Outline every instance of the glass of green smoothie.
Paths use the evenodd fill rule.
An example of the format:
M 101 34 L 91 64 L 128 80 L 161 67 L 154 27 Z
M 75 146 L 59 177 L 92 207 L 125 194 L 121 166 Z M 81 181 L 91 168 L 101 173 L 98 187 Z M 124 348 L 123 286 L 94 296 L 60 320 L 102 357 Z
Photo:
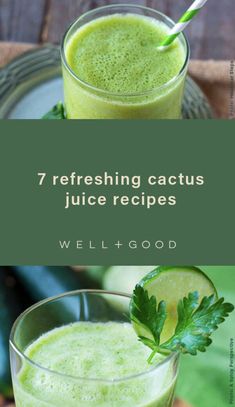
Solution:
M 152 364 L 147 363 L 151 350 L 140 342 L 130 322 L 129 310 L 130 296 L 111 292 L 88 290 L 80 290 L 42 301 L 24 312 L 13 325 L 10 342 L 11 365 L 16 407 L 47 407 L 51 406 L 62 407 L 96 406 L 115 407 L 172 407 L 174 391 L 178 370 L 178 353 L 173 353 L 168 356 L 157 354 Z
M 161 50 L 158 46 L 174 25 L 173 21 L 163 14 L 152 9 L 136 5 L 111 5 L 95 9 L 84 14 L 71 25 L 64 37 L 61 50 L 64 84 L 65 107 L 68 119 L 181 119 L 181 112 L 183 93 L 189 58 L 189 46 L 186 38 L 183 33 L 167 49 Z

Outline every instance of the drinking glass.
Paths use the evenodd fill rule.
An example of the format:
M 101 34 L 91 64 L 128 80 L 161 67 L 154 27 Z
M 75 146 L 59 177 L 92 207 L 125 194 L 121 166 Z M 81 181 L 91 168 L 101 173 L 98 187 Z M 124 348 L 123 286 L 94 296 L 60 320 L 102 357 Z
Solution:
M 16 407 L 48 407 L 52 406 L 61 407 L 88 407 L 97 406 L 108 407 L 112 406 L 119 407 L 132 406 L 147 407 L 171 407 L 173 400 L 175 384 L 178 371 L 178 364 L 179 358 L 178 354 L 173 353 L 157 365 L 150 365 L 148 370 L 140 373 L 115 379 L 106 379 L 79 377 L 60 373 L 49 369 L 36 363 L 27 356 L 25 352 L 28 346 L 50 330 L 80 321 L 88 321 L 92 323 L 106 323 L 110 322 L 129 323 L 129 308 L 130 296 L 123 294 L 98 290 L 79 290 L 48 299 L 38 303 L 27 310 L 17 319 L 12 329 L 10 340 L 10 351 L 12 375 Z M 58 359 L 60 356 L 60 349 L 58 349 Z
M 122 4 L 124 5 L 111 5 L 98 8 L 90 11 L 78 18 L 69 28 L 65 34 L 62 43 L 61 51 L 65 102 L 66 111 L 68 119 L 177 119 L 181 118 L 182 101 L 184 89 L 184 84 L 188 66 L 190 50 L 188 42 L 184 34 L 180 34 L 179 39 L 183 47 L 185 56 L 184 64 L 176 76 L 168 82 L 161 86 L 149 90 L 145 92 L 129 94 L 115 93 L 109 92 L 95 87 L 79 78 L 69 65 L 66 54 L 66 49 L 68 44 L 75 33 L 84 25 L 98 18 L 109 16 L 115 14 L 127 14 L 129 13 L 145 17 L 149 17 L 159 22 L 162 22 L 171 29 L 175 24 L 169 17 L 157 11 L 143 6 Z

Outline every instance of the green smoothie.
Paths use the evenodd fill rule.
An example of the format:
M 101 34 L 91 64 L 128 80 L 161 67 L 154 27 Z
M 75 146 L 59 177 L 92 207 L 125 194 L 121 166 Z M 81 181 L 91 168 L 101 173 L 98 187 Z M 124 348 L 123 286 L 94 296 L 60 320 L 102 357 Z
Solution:
M 57 406 L 76 407 L 81 406 L 150 407 L 171 407 L 175 382 L 172 366 L 167 363 L 160 365 L 156 369 L 152 366 L 153 371 L 149 373 L 150 365 L 146 362 L 151 350 L 139 342 L 131 324 L 114 322 L 106 323 L 78 322 L 48 332 L 31 344 L 25 351 L 25 355 L 35 363 L 44 368 L 25 362 L 18 374 L 17 381 L 14 385 L 16 403 L 17 407 L 36 407 Z M 163 360 L 163 356 L 158 355 L 153 363 L 158 364 Z M 130 377 L 141 373 L 145 373 L 140 376 Z
M 167 35 L 169 28 L 166 24 L 153 18 L 128 13 L 126 14 L 115 14 L 94 19 L 77 29 L 65 42 L 65 58 L 70 70 L 64 65 L 64 85 L 65 101 L 68 118 L 163 118 L 179 118 L 181 114 L 181 106 L 184 80 L 185 74 L 178 76 L 184 65 L 186 57 L 182 39 L 178 39 L 166 50 L 158 50 L 158 45 Z

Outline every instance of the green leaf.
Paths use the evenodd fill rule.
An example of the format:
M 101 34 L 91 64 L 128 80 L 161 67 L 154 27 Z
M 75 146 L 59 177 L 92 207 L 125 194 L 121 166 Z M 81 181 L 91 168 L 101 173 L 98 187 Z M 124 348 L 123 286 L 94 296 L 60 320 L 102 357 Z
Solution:
M 205 352 L 207 346 L 212 343 L 210 336 L 234 309 L 232 304 L 224 302 L 224 298 L 221 298 L 215 302 L 216 297 L 213 295 L 203 298 L 199 305 L 199 295 L 197 291 L 191 293 L 178 302 L 177 310 L 178 314 L 178 321 L 176 326 L 174 335 L 164 343 L 160 345 L 160 338 L 167 316 L 165 301 L 162 301 L 158 304 L 155 296 L 149 297 L 148 293 L 141 285 L 136 285 L 135 289 L 133 292 L 131 314 L 131 320 L 136 324 L 144 328 L 150 335 L 150 337 L 138 336 L 140 340 L 153 351 L 147 361 L 151 362 L 156 353 L 168 354 L 172 352 L 178 351 L 182 353 L 188 353 L 192 355 L 196 355 L 198 351 Z
M 166 305 L 164 301 L 161 301 L 157 306 L 157 300 L 155 296 L 149 297 L 147 292 L 144 288 L 137 284 L 133 293 L 133 301 L 132 306 L 131 317 L 132 321 L 145 327 L 151 335 L 153 340 L 152 341 L 144 337 L 140 337 L 140 340 L 144 341 L 145 339 L 145 344 L 150 344 L 146 346 L 151 347 L 155 345 L 159 345 L 160 341 L 160 337 L 166 318 Z
M 59 120 L 66 119 L 64 107 L 62 103 L 63 102 L 58 102 L 49 112 L 42 117 L 43 120 Z
M 152 340 L 143 336 L 138 336 L 139 340 L 142 342 L 151 349 L 154 350 L 155 350 L 156 346 L 155 342 Z
M 212 341 L 210 335 L 217 329 L 219 324 L 223 322 L 229 313 L 233 311 L 234 307 L 232 304 L 226 303 L 224 302 L 224 298 L 221 298 L 215 303 L 215 296 L 204 297 L 199 305 L 198 304 L 199 295 L 196 291 L 179 301 L 178 306 L 178 322 L 175 331 L 174 336 L 164 343 L 161 346 L 172 351 L 180 351 L 183 353 L 189 353 L 196 356 L 197 351 L 205 352 L 206 347 L 210 345 Z

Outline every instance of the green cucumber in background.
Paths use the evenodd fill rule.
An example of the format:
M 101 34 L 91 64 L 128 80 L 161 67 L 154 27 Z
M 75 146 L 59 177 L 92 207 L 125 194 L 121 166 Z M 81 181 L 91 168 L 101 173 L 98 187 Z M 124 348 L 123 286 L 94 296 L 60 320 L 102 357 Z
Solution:
M 106 273 L 109 268 L 109 266 L 103 267 L 105 266 L 91 266 L 86 268 L 85 272 L 94 283 L 95 284 L 97 285 L 97 288 L 102 286 L 103 288 L 103 283 L 104 277 Z
M 69 296 L 62 296 L 58 302 L 57 300 L 44 303 L 44 307 L 34 307 L 31 311 L 31 317 L 27 321 L 27 330 L 30 331 L 30 342 L 41 336 L 42 332 L 46 332 L 56 327 L 74 322 L 81 318 L 81 320 L 85 320 L 89 319 L 89 308 L 92 303 L 96 310 L 95 314 L 97 318 L 109 313 L 113 317 L 118 318 L 120 313 L 117 313 L 116 308 L 108 301 L 101 296 L 94 294 L 88 298 L 84 295 L 80 296 L 73 295 Z M 16 266 L 11 269 L 15 276 L 24 287 L 34 303 L 44 299 L 66 293 L 71 291 L 94 288 L 94 283 L 85 271 L 76 271 L 69 267 L 41 266 Z M 17 333 L 16 340 L 20 348 L 24 346 L 24 335 Z M 40 321 L 39 325 L 34 321 Z M 97 288 L 97 283 L 95 283 L 95 288 Z
M 8 398 L 12 396 L 12 387 L 10 370 L 9 357 L 9 338 L 11 329 L 14 322 L 21 312 L 22 312 L 26 305 L 22 300 L 25 296 L 20 289 L 18 290 L 17 286 L 10 272 L 6 268 L 0 267 L 0 392 L 4 397 Z
M 94 282 L 87 273 L 82 271 L 78 272 L 73 271 L 70 267 L 42 266 L 17 266 L 13 268 L 13 273 L 23 285 L 34 302 L 70 291 L 81 289 L 94 288 L 95 286 Z
M 94 288 L 94 283 L 90 278 L 83 270 L 76 271 L 69 267 L 53 266 L 16 266 L 11 269 L 17 280 L 22 284 L 33 303 L 69 292 L 79 290 Z M 87 301 L 86 296 L 77 297 L 77 295 L 64 296 L 58 301 L 54 301 L 46 302 L 43 307 L 34 307 L 31 311 L 31 317 L 28 318 L 27 329 L 30 333 L 30 342 L 41 336 L 42 332 L 46 332 L 56 327 L 74 322 L 80 319 L 85 320 L 89 316 L 87 312 Z M 92 299 L 95 303 L 97 310 L 96 314 L 104 312 L 108 306 L 102 298 L 93 296 Z M 25 337 L 18 332 L 15 339 L 20 348 L 25 346 Z M 34 321 L 41 321 L 38 324 Z
M 102 281 L 102 286 L 105 290 L 112 291 L 117 291 L 129 294 L 131 294 L 136 284 L 147 274 L 156 268 L 158 266 L 113 266 L 105 270 L 107 271 L 103 274 Z

